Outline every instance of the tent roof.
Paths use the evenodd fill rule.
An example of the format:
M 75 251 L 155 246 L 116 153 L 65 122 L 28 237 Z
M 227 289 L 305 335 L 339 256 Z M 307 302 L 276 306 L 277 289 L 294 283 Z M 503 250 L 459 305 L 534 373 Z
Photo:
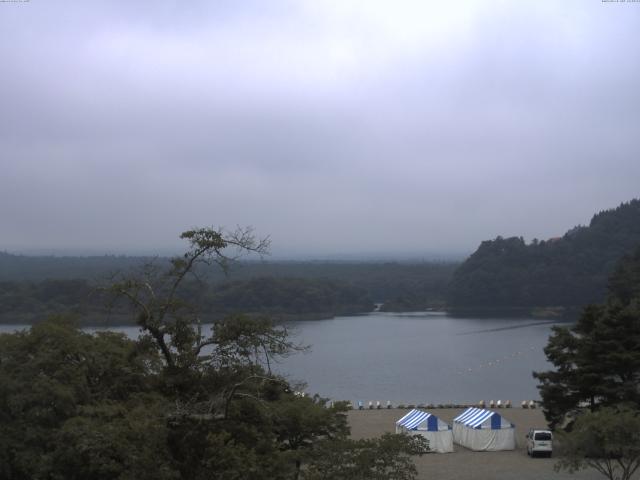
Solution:
M 502 425 L 502 417 L 497 412 L 473 407 L 466 410 L 456 418 L 454 418 L 454 422 L 463 424 L 465 426 L 472 428 L 479 428 L 486 422 L 491 419 L 492 428 L 501 428 L 497 426 Z
M 413 430 L 420 429 L 418 430 L 438 431 L 442 429 L 452 429 L 446 423 L 441 421 L 434 415 L 430 413 L 415 409 L 413 409 L 396 422 L 396 425 L 403 427 L 409 430 Z M 426 422 L 426 428 L 424 427 Z
M 429 418 L 431 414 L 417 409 L 413 409 L 408 413 L 396 422 L 397 425 L 410 429 L 417 427 L 421 422 Z

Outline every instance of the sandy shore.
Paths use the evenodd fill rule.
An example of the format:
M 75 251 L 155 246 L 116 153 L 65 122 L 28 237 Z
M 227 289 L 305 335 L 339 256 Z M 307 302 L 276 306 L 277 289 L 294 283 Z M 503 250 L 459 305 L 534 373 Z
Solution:
M 516 425 L 516 437 L 517 447 L 515 451 L 493 452 L 475 452 L 454 444 L 455 452 L 447 454 L 428 454 L 415 459 L 420 479 L 466 480 L 505 479 L 537 480 L 554 479 L 594 480 L 605 478 L 594 470 L 584 470 L 575 474 L 570 474 L 566 472 L 556 473 L 553 468 L 556 460 L 552 458 L 529 458 L 526 453 L 525 434 L 532 427 L 546 427 L 546 422 L 540 409 L 533 410 L 517 408 L 498 410 L 502 415 Z M 403 416 L 408 410 L 392 409 L 386 410 L 352 410 L 348 416 L 353 439 L 376 437 L 386 432 L 395 432 L 395 421 Z M 432 409 L 427 410 L 450 424 L 455 416 L 461 413 L 464 409 Z

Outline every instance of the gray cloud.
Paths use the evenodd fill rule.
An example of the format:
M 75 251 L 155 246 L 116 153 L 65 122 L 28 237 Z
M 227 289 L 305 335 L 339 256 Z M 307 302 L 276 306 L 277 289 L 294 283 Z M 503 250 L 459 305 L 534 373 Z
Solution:
M 32 2 L 0 5 L 0 57 L 4 71 L 0 100 L 0 214 L 3 227 L 0 249 L 67 248 L 100 251 L 149 251 L 178 247 L 177 233 L 191 226 L 249 224 L 272 237 L 277 254 L 427 254 L 471 251 L 480 241 L 500 234 L 542 238 L 558 235 L 598 211 L 639 195 L 640 59 L 635 50 L 640 34 L 640 5 L 576 1 L 479 2 L 358 1 L 290 2 L 95 2 Z

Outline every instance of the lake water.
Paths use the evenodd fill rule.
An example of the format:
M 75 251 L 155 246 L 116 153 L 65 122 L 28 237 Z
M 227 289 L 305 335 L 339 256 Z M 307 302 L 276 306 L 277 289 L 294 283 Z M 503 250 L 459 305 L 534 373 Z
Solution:
M 335 318 L 330 320 L 290 322 L 286 324 L 294 334 L 295 341 L 311 346 L 310 353 L 298 354 L 282 360 L 274 368 L 293 381 L 305 381 L 308 385 L 307 391 L 338 400 L 386 402 L 401 403 L 467 403 L 501 399 L 519 403 L 523 400 L 540 398 L 531 371 L 549 369 L 543 351 L 550 333 L 552 322 L 529 319 L 495 319 L 453 318 L 441 313 L 424 312 L 403 314 L 377 312 L 365 315 Z M 135 338 L 138 331 L 136 327 L 113 328 Z M 0 331 L 11 331 L 21 326 L 3 325 Z
M 298 339 L 313 346 L 311 353 L 286 359 L 278 368 L 292 379 L 305 379 L 309 386 L 308 390 L 336 399 L 405 403 L 467 403 L 493 399 L 509 399 L 513 402 L 539 398 L 532 371 L 549 369 L 543 350 L 550 334 L 551 322 L 530 319 L 468 319 L 454 318 L 438 313 L 421 312 L 409 314 L 377 313 L 352 317 L 342 317 L 319 322 L 292 322 L 291 326 L 296 330 Z

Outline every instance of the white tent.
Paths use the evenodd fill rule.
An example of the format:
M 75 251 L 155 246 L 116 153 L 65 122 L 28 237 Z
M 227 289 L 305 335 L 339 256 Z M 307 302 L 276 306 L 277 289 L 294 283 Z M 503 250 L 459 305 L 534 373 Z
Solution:
M 488 410 L 477 408 L 469 408 L 460 415 L 454 418 L 453 431 L 453 435 L 455 443 L 475 451 L 484 451 L 515 450 L 515 425 L 505 419 L 499 413 Z
M 441 453 L 446 453 L 453 452 L 453 439 L 451 427 L 434 415 L 420 410 L 413 409 L 408 413 L 396 422 L 396 433 L 405 433 L 411 435 L 422 435 L 428 440 L 430 451 Z

